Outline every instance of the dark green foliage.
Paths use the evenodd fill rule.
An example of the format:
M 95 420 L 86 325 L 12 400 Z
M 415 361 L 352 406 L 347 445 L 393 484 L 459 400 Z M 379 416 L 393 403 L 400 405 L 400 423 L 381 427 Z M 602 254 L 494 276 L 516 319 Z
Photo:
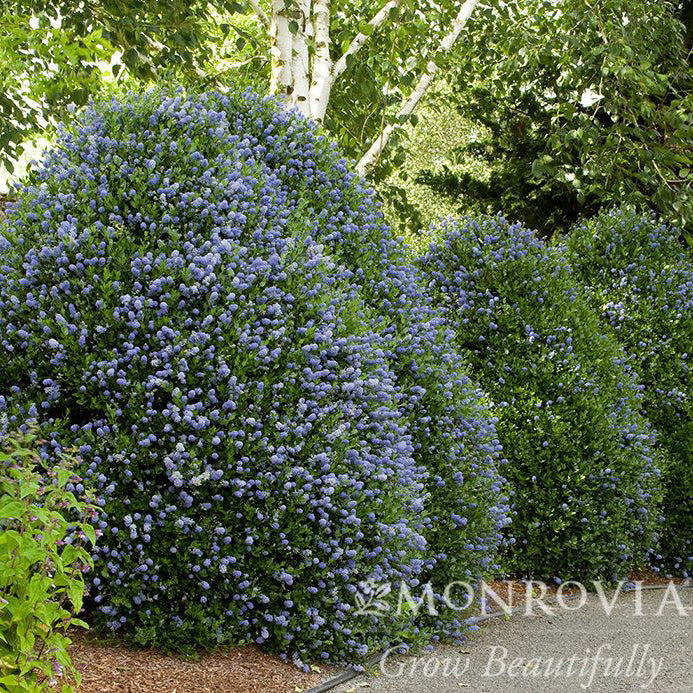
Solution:
M 659 473 L 652 448 L 653 436 L 639 412 L 638 388 L 615 341 L 601 332 L 597 317 L 573 287 L 574 282 L 562 260 L 526 229 L 499 218 L 445 223 L 441 242 L 420 259 L 421 269 L 453 323 L 458 347 L 467 352 L 472 371 L 498 404 L 498 434 L 509 462 L 505 471 L 514 492 L 515 517 L 510 528 L 509 549 L 504 566 L 509 573 L 541 578 L 578 579 L 614 578 L 643 561 L 653 544 L 653 532 L 658 520 Z
M 576 278 L 585 288 L 594 308 L 601 316 L 603 323 L 614 329 L 619 340 L 625 347 L 644 385 L 643 408 L 657 430 L 659 443 L 668 451 L 671 461 L 665 480 L 665 526 L 662 532 L 661 563 L 665 568 L 689 575 L 693 574 L 693 376 L 690 362 L 693 351 L 693 262 L 680 243 L 678 230 L 668 227 L 652 215 L 648 216 L 625 210 L 605 213 L 572 231 L 563 246 Z
M 479 130 L 478 140 L 467 148 L 489 163 L 489 179 L 456 174 L 445 168 L 420 174 L 437 190 L 460 198 L 465 206 L 500 211 L 549 236 L 556 228 L 566 229 L 576 220 L 604 207 L 626 202 L 654 208 L 682 228 L 693 229 L 693 167 L 690 152 L 693 145 L 693 82 L 676 2 L 647 0 L 600 0 L 591 4 L 580 0 L 519 0 L 477 13 L 459 65 L 458 108 Z

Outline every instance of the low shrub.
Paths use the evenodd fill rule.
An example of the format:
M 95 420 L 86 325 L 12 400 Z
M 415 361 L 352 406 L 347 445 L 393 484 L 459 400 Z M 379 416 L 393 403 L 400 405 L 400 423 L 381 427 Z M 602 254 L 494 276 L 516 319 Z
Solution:
M 658 440 L 669 456 L 670 463 L 665 480 L 665 525 L 662 530 L 661 553 L 655 561 L 656 566 L 693 576 L 693 378 L 689 361 L 693 342 L 693 263 L 680 244 L 678 231 L 658 221 L 656 217 L 625 210 L 618 210 L 601 214 L 590 222 L 575 228 L 562 244 L 576 278 L 584 286 L 595 311 L 600 315 L 604 325 L 614 329 L 618 340 L 624 345 L 644 385 L 643 409 L 659 433 Z
M 445 341 L 445 327 L 415 283 L 416 275 L 387 229 L 370 193 L 311 124 L 250 93 L 193 97 L 152 93 L 94 106 L 77 127 L 66 132 L 21 194 L 3 230 L 8 241 L 0 286 L 0 319 L 4 350 L 0 386 L 10 427 L 36 418 L 50 444 L 43 452 L 49 458 L 67 445 L 78 444 L 86 473 L 105 497 L 100 526 L 106 535 L 95 557 L 94 599 L 97 623 L 133 634 L 137 642 L 181 650 L 227 642 L 255 642 L 294 658 L 354 659 L 394 637 L 414 638 L 436 626 L 454 634 L 462 623 L 427 623 L 408 615 L 375 618 L 356 614 L 356 592 L 361 582 L 418 585 L 441 575 L 478 576 L 491 569 L 507 509 L 496 467 L 500 448 L 484 395 L 468 380 L 459 359 Z
M 652 447 L 652 433 L 639 413 L 639 390 L 616 343 L 601 332 L 598 319 L 575 289 L 566 265 L 529 230 L 500 217 L 477 220 L 448 221 L 442 227 L 442 240 L 419 260 L 434 293 L 447 310 L 459 348 L 468 354 L 472 372 L 498 404 L 498 433 L 509 463 L 505 470 L 514 494 L 514 516 L 505 567 L 512 574 L 549 579 L 614 579 L 643 561 L 653 542 L 653 531 L 658 518 L 659 473 Z
M 32 432 L 22 435 L 12 434 L 6 437 L 0 453 L 0 688 L 13 691 L 48 691 L 65 673 L 79 682 L 79 675 L 72 664 L 66 647 L 72 642 L 66 634 L 67 627 L 87 626 L 75 616 L 81 611 L 85 588 L 84 573 L 92 565 L 88 547 L 95 544 L 96 533 L 90 521 L 95 513 L 95 508 L 67 488 L 83 481 L 74 474 L 74 459 L 64 456 L 47 470 L 39 459 L 37 441 Z M 61 690 L 73 690 L 68 685 Z

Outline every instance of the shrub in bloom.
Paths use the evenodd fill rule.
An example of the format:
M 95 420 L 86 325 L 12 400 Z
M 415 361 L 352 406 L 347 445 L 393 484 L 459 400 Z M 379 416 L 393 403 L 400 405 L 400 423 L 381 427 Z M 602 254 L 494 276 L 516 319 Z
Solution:
M 85 474 L 104 496 L 99 525 L 103 532 L 91 589 L 98 621 L 133 634 L 138 641 L 179 649 L 222 642 L 256 642 L 296 658 L 356 659 L 393 636 L 415 636 L 424 625 L 408 616 L 357 617 L 355 593 L 361 581 L 416 585 L 446 574 L 478 576 L 491 567 L 507 511 L 498 470 L 499 445 L 485 400 L 446 341 L 445 326 L 415 282 L 371 195 L 311 124 L 251 94 L 195 97 L 151 93 L 94 106 L 75 129 L 66 130 L 21 194 L 1 232 L 9 244 L 1 260 L 0 317 L 3 351 L 0 373 L 0 415 L 9 429 L 36 419 L 49 443 L 42 452 L 49 460 L 68 445 L 79 445 Z M 436 625 L 454 633 L 461 625 L 453 621 Z
M 403 394 L 400 404 L 407 417 L 414 444 L 414 459 L 428 471 L 426 487 L 430 512 L 425 518 L 424 534 L 430 550 L 425 577 L 438 587 L 457 579 L 469 579 L 497 569 L 495 557 L 501 529 L 509 522 L 507 498 L 497 468 L 500 448 L 485 394 L 471 382 L 454 344 L 454 334 L 423 288 L 417 268 L 411 265 L 402 243 L 391 233 L 367 183 L 351 171 L 332 143 L 319 133 L 312 122 L 278 109 L 272 100 L 249 93 L 231 93 L 216 97 L 234 132 L 249 137 L 252 145 L 288 193 L 292 208 L 301 208 L 303 218 L 311 218 L 311 236 L 327 247 L 340 264 L 346 280 L 358 287 L 372 314 L 371 328 L 383 338 L 382 346 Z M 458 625 L 453 618 L 451 631 Z
M 680 244 L 678 231 L 659 222 L 656 218 L 625 210 L 605 212 L 572 232 L 562 244 L 575 276 L 585 288 L 590 301 L 604 324 L 615 330 L 618 340 L 623 344 L 644 384 L 643 409 L 657 430 L 659 442 L 669 455 L 670 464 L 665 477 L 665 522 L 661 538 L 661 553 L 655 560 L 655 565 L 687 575 L 693 575 L 693 380 L 689 361 L 693 336 L 693 263 Z
M 639 414 L 639 390 L 614 341 L 600 332 L 598 320 L 575 290 L 565 263 L 529 231 L 500 217 L 488 219 L 445 222 L 441 243 L 433 246 L 419 261 L 433 291 L 448 312 L 459 347 L 467 352 L 473 373 L 494 398 L 499 410 L 498 433 L 509 463 L 505 471 L 514 492 L 515 514 L 505 568 L 512 573 L 543 578 L 576 579 L 614 578 L 642 560 L 652 545 L 653 528 L 658 518 L 659 473 L 649 426 Z

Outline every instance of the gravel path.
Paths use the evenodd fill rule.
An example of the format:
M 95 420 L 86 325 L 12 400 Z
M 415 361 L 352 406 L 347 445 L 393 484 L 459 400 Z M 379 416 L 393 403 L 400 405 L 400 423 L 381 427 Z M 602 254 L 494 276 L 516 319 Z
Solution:
M 642 590 L 640 610 L 634 592 L 618 594 L 613 611 L 608 617 L 598 595 L 590 594 L 581 608 L 579 601 L 564 604 L 576 610 L 570 611 L 556 609 L 551 616 L 534 609 L 534 615 L 516 614 L 508 622 L 501 619 L 490 620 L 463 646 L 439 646 L 429 655 L 388 658 L 371 676 L 362 676 L 335 689 L 341 693 L 366 690 L 370 693 L 448 693 L 468 690 L 475 693 L 524 692 L 636 691 L 647 690 L 659 693 L 693 693 L 693 589 L 680 588 L 675 593 L 662 590 Z M 605 594 L 606 601 L 614 597 L 614 592 Z

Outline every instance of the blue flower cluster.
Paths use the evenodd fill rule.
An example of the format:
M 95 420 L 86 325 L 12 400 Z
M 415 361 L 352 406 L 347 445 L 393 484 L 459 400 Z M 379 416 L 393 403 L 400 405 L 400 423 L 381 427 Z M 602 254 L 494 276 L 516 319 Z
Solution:
M 615 210 L 604 213 L 572 232 L 562 244 L 562 250 L 571 264 L 575 277 L 585 288 L 593 307 L 601 316 L 603 323 L 614 329 L 618 340 L 623 344 L 644 384 L 643 409 L 658 432 L 658 441 L 669 455 L 670 463 L 665 476 L 664 527 L 662 531 L 660 553 L 655 559 L 655 566 L 693 577 L 693 398 L 693 374 L 690 363 L 693 340 L 693 261 L 683 248 L 677 230 L 666 226 L 653 217 L 626 210 Z
M 67 447 L 78 447 L 86 480 L 101 494 L 100 540 L 90 590 L 97 622 L 133 635 L 138 642 L 180 650 L 226 642 L 255 642 L 293 658 L 357 659 L 394 636 L 415 638 L 436 629 L 456 635 L 465 625 L 455 620 L 428 622 L 406 614 L 375 618 L 356 614 L 355 594 L 361 582 L 406 583 L 412 590 L 429 581 L 442 588 L 449 577 L 464 580 L 491 572 L 509 513 L 495 422 L 485 395 L 469 380 L 445 322 L 418 283 L 418 274 L 385 224 L 371 192 L 312 124 L 251 93 L 197 96 L 151 92 L 93 106 L 76 127 L 61 132 L 56 146 L 24 187 L 0 233 L 8 241 L 0 262 L 0 434 L 37 421 L 47 442 L 43 454 L 48 463 Z
M 232 92 L 217 98 L 235 132 L 250 137 L 254 149 L 279 179 L 304 219 L 311 218 L 311 236 L 327 247 L 343 268 L 343 278 L 358 288 L 370 310 L 372 329 L 383 338 L 382 347 L 396 376 L 402 397 L 400 404 L 408 420 L 417 463 L 427 469 L 426 491 L 429 511 L 424 532 L 430 551 L 425 574 L 434 586 L 443 586 L 454 579 L 476 577 L 498 568 L 495 559 L 501 529 L 509 523 L 508 501 L 497 465 L 504 462 L 486 394 L 467 377 L 468 368 L 454 347 L 454 335 L 440 311 L 423 288 L 419 271 L 409 261 L 401 241 L 392 234 L 370 187 L 348 167 L 333 143 L 319 133 L 311 122 L 277 110 L 273 101 L 248 92 L 240 94 Z M 447 633 L 455 633 L 461 624 L 454 620 L 444 626 Z
M 659 460 L 653 449 L 653 434 L 639 412 L 641 392 L 614 340 L 600 332 L 598 319 L 575 289 L 565 262 L 530 231 L 498 217 L 478 220 L 447 221 L 443 226 L 441 243 L 432 247 L 419 261 L 431 287 L 455 328 L 457 345 L 468 353 L 472 372 L 498 404 L 498 433 L 509 462 L 505 473 L 512 486 L 515 513 L 504 566 L 510 573 L 549 579 L 612 579 L 643 560 L 653 545 L 660 492 Z

